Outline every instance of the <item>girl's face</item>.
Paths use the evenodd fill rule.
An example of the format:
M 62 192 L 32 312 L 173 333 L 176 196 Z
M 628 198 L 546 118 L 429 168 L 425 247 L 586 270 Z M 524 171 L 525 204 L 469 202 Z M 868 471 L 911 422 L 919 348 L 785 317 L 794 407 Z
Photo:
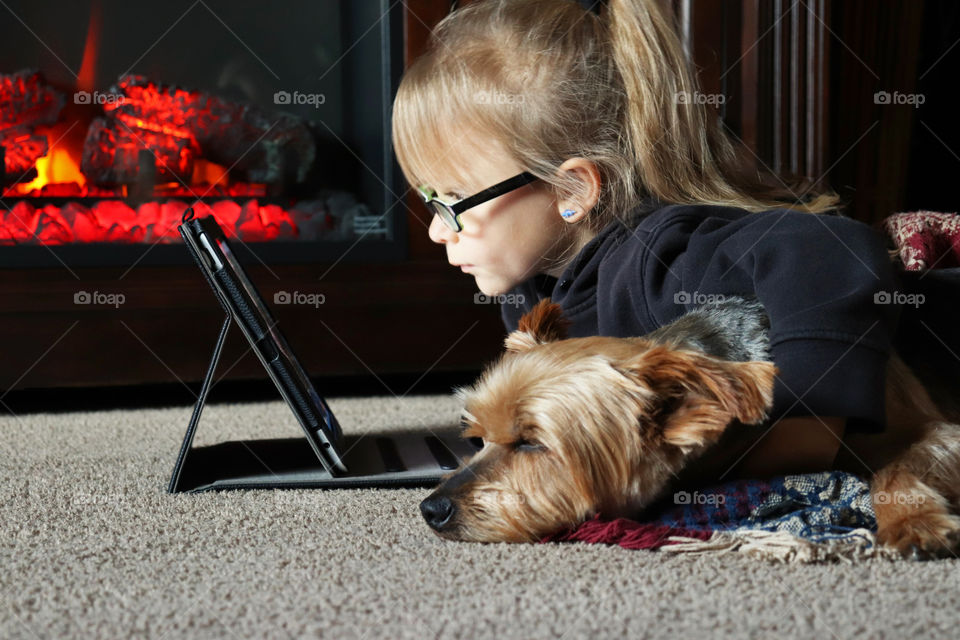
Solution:
M 561 218 L 557 201 L 544 182 L 535 181 L 463 212 L 460 216 L 463 229 L 455 233 L 435 214 L 430 222 L 429 235 L 434 242 L 445 245 L 448 262 L 473 276 L 480 291 L 489 296 L 505 294 L 516 285 L 541 272 L 557 276 L 564 270 L 558 260 L 573 240 L 572 227 Z M 488 155 L 472 157 L 470 165 L 470 182 L 466 184 L 441 183 L 433 185 L 442 199 L 450 203 L 469 196 L 519 173 L 524 170 L 505 154 L 488 151 Z

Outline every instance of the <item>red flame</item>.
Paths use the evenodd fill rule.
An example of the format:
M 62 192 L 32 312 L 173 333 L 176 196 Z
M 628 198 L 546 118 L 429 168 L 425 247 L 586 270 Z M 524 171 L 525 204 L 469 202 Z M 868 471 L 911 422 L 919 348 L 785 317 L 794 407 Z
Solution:
M 76 90 L 81 91 L 92 91 L 95 86 L 95 75 L 100 39 L 101 17 L 101 9 L 99 0 L 94 0 L 91 4 L 91 10 L 81 67 L 77 77 Z

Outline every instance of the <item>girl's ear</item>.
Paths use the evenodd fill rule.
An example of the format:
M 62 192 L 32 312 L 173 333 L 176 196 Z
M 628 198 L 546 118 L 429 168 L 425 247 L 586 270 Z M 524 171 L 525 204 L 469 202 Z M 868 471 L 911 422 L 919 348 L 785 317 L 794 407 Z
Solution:
M 550 298 L 544 298 L 529 312 L 523 316 L 519 321 L 517 330 L 511 333 L 505 340 L 506 351 L 519 352 L 527 351 L 537 345 L 565 339 L 567 335 L 567 330 L 570 323 L 563 315 L 561 305 L 551 302 Z

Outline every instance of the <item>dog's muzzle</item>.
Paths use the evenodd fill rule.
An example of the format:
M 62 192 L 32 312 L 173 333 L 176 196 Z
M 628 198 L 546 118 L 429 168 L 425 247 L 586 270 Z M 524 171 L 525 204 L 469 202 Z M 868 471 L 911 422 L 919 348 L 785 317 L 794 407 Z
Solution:
M 420 505 L 420 509 L 423 516 L 431 528 L 438 532 L 442 531 L 446 525 L 447 526 L 451 523 L 456 510 L 455 503 L 448 496 L 433 494 L 422 501 Z

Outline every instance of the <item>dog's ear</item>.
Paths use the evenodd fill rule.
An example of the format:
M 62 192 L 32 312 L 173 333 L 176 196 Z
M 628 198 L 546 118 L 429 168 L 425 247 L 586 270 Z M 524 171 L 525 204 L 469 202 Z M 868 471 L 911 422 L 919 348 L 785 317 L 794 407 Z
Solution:
M 739 362 L 722 360 L 697 351 L 677 350 L 657 345 L 616 366 L 640 392 L 642 417 L 656 424 L 664 441 L 681 449 L 685 453 L 715 442 L 734 419 L 748 425 L 763 422 L 772 406 L 774 382 L 777 369 L 772 363 L 759 361 Z
M 567 338 L 567 330 L 570 323 L 563 315 L 561 305 L 551 302 L 550 298 L 544 298 L 529 312 L 522 316 L 518 323 L 518 328 L 509 334 L 505 340 L 505 347 L 507 351 L 518 352 L 526 351 L 539 344 L 561 340 Z

